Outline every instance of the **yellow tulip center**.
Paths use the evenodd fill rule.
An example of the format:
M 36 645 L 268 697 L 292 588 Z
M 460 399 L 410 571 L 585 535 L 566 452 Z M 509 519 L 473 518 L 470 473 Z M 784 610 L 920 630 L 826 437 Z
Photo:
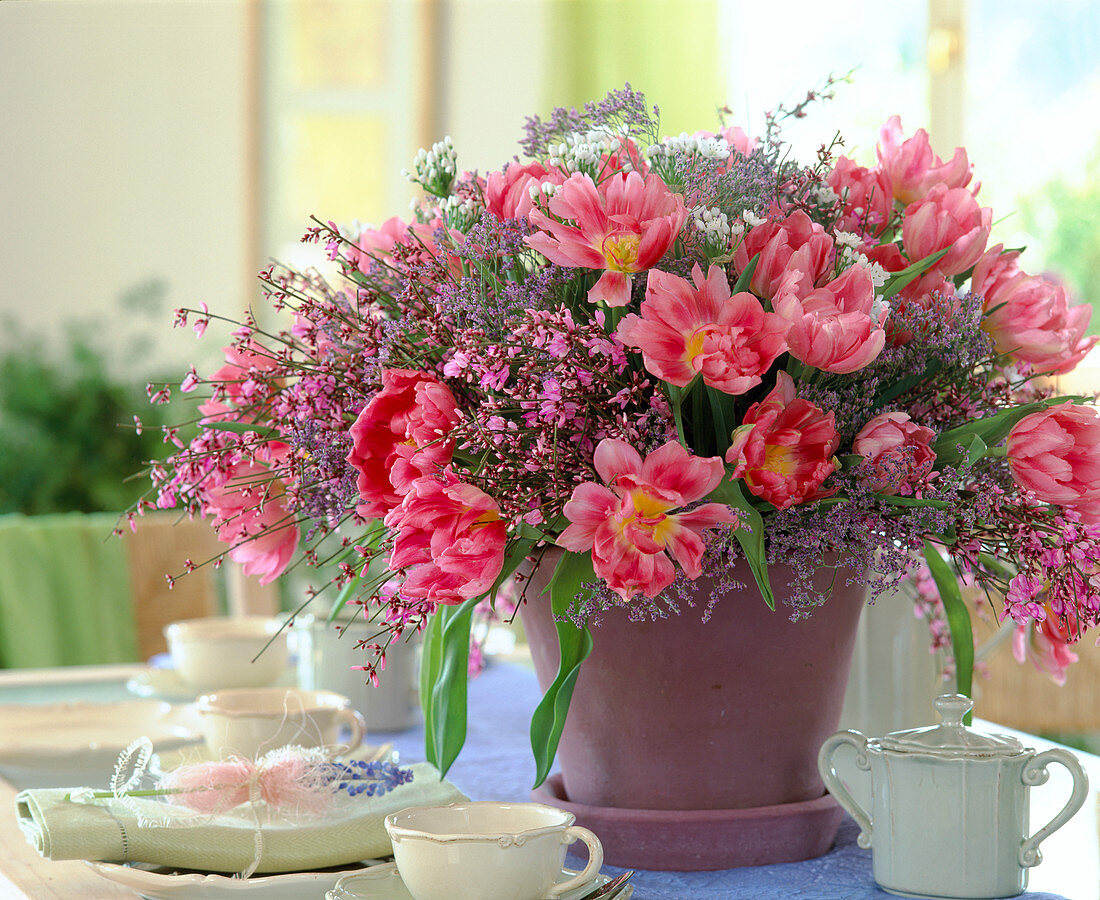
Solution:
M 796 470 L 796 461 L 790 448 L 776 445 L 767 445 L 762 468 L 785 477 L 790 475 Z
M 621 234 L 610 235 L 604 239 L 601 250 L 609 269 L 626 273 L 636 271 L 640 242 L 640 234 Z

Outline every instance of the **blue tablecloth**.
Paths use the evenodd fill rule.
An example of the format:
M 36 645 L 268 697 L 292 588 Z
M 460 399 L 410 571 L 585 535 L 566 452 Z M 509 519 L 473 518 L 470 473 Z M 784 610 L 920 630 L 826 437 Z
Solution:
M 693 873 L 637 871 L 633 879 L 636 900 L 867 900 L 894 896 L 878 888 L 872 878 L 871 853 L 856 847 L 857 825 L 846 818 L 833 851 L 817 859 L 797 863 Z M 447 777 L 473 799 L 528 800 L 535 770 L 528 737 L 529 717 L 540 697 L 534 673 L 520 666 L 495 663 L 470 684 L 469 696 L 469 725 L 466 745 Z M 372 734 L 369 741 L 393 740 L 404 762 L 424 759 L 423 728 L 392 735 Z M 1066 900 L 1054 894 L 1031 892 L 1021 895 L 1021 900 Z M 685 753 L 690 753 L 690 736 L 685 736 Z M 622 871 L 605 865 L 605 873 Z

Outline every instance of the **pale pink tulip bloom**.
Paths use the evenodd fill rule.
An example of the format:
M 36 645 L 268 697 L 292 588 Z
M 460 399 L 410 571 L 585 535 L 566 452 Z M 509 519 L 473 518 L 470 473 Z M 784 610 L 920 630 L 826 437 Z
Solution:
M 671 384 L 684 387 L 699 373 L 706 384 L 732 395 L 741 394 L 756 386 L 775 360 L 786 348 L 784 337 L 790 325 L 780 315 L 765 312 L 756 296 L 745 291 L 732 296 L 725 270 L 711 265 L 706 278 L 697 264 L 691 273 L 694 284 L 674 275 L 654 270 L 648 276 L 646 298 L 641 305 L 641 317 L 630 313 L 619 325 L 617 335 L 624 344 L 641 349 L 646 368 L 653 375 Z
M 1066 672 L 1069 666 L 1078 661 L 1078 656 L 1069 647 L 1070 636 L 1066 625 L 1057 617 L 1052 614 L 1047 603 L 1047 616 L 1041 621 L 1033 620 L 1016 628 L 1013 638 L 1013 655 L 1020 664 L 1030 661 L 1037 670 L 1046 674 L 1058 685 L 1064 685 L 1066 681 Z
M 564 180 L 564 176 L 560 170 L 549 168 L 540 162 L 533 162 L 522 165 L 512 164 L 502 171 L 495 171 L 488 176 L 486 186 L 486 210 L 503 220 L 527 218 L 534 205 L 534 201 L 531 196 L 531 189 L 543 184 L 560 185 Z
M 983 297 L 983 306 L 986 311 L 981 327 L 993 338 L 997 351 L 1029 364 L 1036 372 L 1061 374 L 1071 371 L 1098 341 L 1097 336 L 1085 337 L 1091 316 L 1091 306 L 1084 304 L 1070 306 L 1064 286 L 1042 276 L 1027 275 L 1016 266 L 1017 252 L 1001 253 L 1001 244 L 989 250 L 975 268 L 972 278 L 972 290 Z
M 360 497 L 357 513 L 366 518 L 382 517 L 400 503 L 414 481 L 424 475 L 438 472 L 450 462 L 455 444 L 447 437 L 459 418 L 457 403 L 449 388 L 429 374 L 417 370 L 387 369 L 382 372 L 382 387 L 360 413 L 350 430 L 353 446 L 346 459 L 358 472 L 357 481 Z
M 395 536 L 389 562 L 390 571 L 406 571 L 400 590 L 401 595 L 435 604 L 456 604 L 485 593 L 492 586 L 503 566 L 507 532 L 496 501 L 476 486 L 463 482 L 449 468 L 441 474 L 424 476 L 413 482 L 401 505 L 386 515 L 385 524 Z
M 786 372 L 779 371 L 776 386 L 762 401 L 752 405 L 746 413 L 742 425 L 734 431 L 732 443 L 726 454 L 726 462 L 735 466 L 733 476 L 742 478 L 751 492 L 781 509 L 817 499 L 822 483 L 837 468 L 834 454 L 839 444 L 832 412 L 826 413 L 808 401 L 797 397 L 793 381 Z
M 936 436 L 932 429 L 916 424 L 905 412 L 888 412 L 877 415 L 865 424 L 853 441 L 852 452 L 863 457 L 865 461 L 861 470 L 864 474 L 864 482 L 872 491 L 893 496 L 904 488 L 913 489 L 924 485 L 932 471 L 936 457 L 932 445 Z
M 832 373 L 847 374 L 864 368 L 876 359 L 884 346 L 886 334 L 883 326 L 888 313 L 885 307 L 875 316 L 874 311 L 874 285 L 868 269 L 859 265 L 850 267 L 834 280 L 798 299 L 795 292 L 782 292 L 773 299 L 775 310 L 792 324 L 786 341 L 792 355 L 807 365 Z
M 632 274 L 650 269 L 658 263 L 675 241 L 687 216 L 681 196 L 672 192 L 658 176 L 631 172 L 615 174 L 597 186 L 589 176 L 577 173 L 566 180 L 549 202 L 549 210 L 557 219 L 551 218 L 537 209 L 531 211 L 529 220 L 543 231 L 525 238 L 526 243 L 558 265 L 605 270 L 604 274 L 587 294 L 591 302 L 602 301 L 612 308 L 629 304 Z
M 398 265 L 393 253 L 399 246 L 409 248 L 419 260 L 429 260 L 440 255 L 435 236 L 438 229 L 445 226 L 439 218 L 427 223 L 416 222 L 409 224 L 397 217 L 391 217 L 378 229 L 367 227 L 362 230 L 354 243 L 345 246 L 344 251 L 349 261 L 364 274 L 369 274 L 379 266 L 394 267 Z M 456 279 L 462 275 L 462 261 L 454 254 L 445 252 L 447 268 L 450 275 Z M 445 228 L 446 233 L 455 244 L 462 244 L 465 235 L 455 229 Z
M 273 352 L 250 340 L 246 346 L 229 345 L 222 350 L 227 363 L 211 375 L 209 380 L 223 385 L 217 397 L 208 399 L 198 406 L 198 410 L 203 417 L 202 424 L 219 421 L 257 422 L 257 411 L 249 409 L 253 402 L 253 395 L 258 389 L 258 384 L 250 378 L 251 372 L 263 372 L 273 369 L 279 364 Z
M 558 538 L 557 545 L 576 552 L 591 551 L 595 573 L 626 601 L 639 591 L 652 598 L 673 582 L 676 571 L 669 554 L 679 563 L 688 578 L 695 580 L 701 573 L 701 558 L 704 550 L 703 531 L 718 524 L 736 524 L 737 516 L 724 504 L 708 503 L 686 512 L 672 512 L 706 496 L 722 480 L 725 470 L 720 457 L 704 458 L 694 456 L 676 441 L 669 441 L 643 459 L 637 451 L 624 441 L 606 438 L 596 447 L 594 465 L 605 486 L 589 481 L 575 488 L 563 511 L 570 524 Z
M 797 210 L 781 221 L 770 221 L 749 229 L 734 253 L 734 265 L 738 273 L 743 272 L 753 257 L 760 253 L 760 257 L 750 282 L 750 289 L 761 298 L 772 299 L 783 286 L 789 286 L 792 274 L 798 272 L 804 275 L 796 294 L 801 297 L 823 280 L 832 266 L 833 240 L 819 224 L 813 222 L 805 212 Z
M 928 133 L 921 128 L 909 139 L 904 138 L 899 116 L 891 116 L 881 129 L 877 153 L 880 168 L 891 186 L 894 196 L 905 205 L 925 197 L 934 185 L 942 184 L 949 188 L 965 188 L 970 182 L 973 172 L 964 148 L 957 148 L 951 160 L 945 163 L 931 149 Z
M 923 199 L 914 202 L 905 208 L 902 225 L 903 245 L 910 259 L 915 262 L 946 248 L 947 252 L 935 265 L 947 277 L 965 272 L 979 261 L 986 248 L 991 228 L 991 209 L 980 207 L 971 193 L 962 188 L 949 188 L 941 183 L 932 187 Z
M 1010 470 L 1017 484 L 1031 492 L 1041 501 L 1071 508 L 1096 504 L 1100 499 L 1100 418 L 1095 409 L 1068 402 L 1024 417 L 1011 429 L 1007 442 L 1007 456 Z
M 290 513 L 286 503 L 284 482 L 260 461 L 239 461 L 215 483 L 203 489 L 203 499 L 207 509 L 215 515 L 213 523 L 218 540 L 231 545 L 228 556 L 241 565 L 245 576 L 258 575 L 260 584 L 268 584 L 285 571 L 297 549 L 299 536 L 294 516 Z M 269 442 L 267 457 L 274 467 L 285 461 L 289 446 L 280 442 Z
M 843 212 L 837 224 L 842 230 L 860 234 L 879 235 L 893 213 L 893 195 L 889 181 L 881 171 L 860 166 L 845 156 L 840 156 L 825 181 L 841 199 Z
M 742 156 L 747 157 L 751 156 L 758 144 L 758 140 L 747 135 L 740 126 L 728 126 L 718 131 L 718 136 L 725 139 L 731 148 Z

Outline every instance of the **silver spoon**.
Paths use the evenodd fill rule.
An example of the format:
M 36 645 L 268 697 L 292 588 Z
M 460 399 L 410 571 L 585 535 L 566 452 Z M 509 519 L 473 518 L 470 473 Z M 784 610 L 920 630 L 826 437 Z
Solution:
M 634 874 L 633 869 L 622 873 L 610 881 L 596 889 L 592 892 L 583 896 L 580 900 L 610 900 L 617 895 L 618 891 Z

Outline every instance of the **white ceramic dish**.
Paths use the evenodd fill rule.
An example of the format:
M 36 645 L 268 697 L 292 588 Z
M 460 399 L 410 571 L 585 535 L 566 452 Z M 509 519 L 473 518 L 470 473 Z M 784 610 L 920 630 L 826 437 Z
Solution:
M 19 788 L 107 784 L 120 754 L 138 737 L 148 736 L 159 753 L 199 742 L 201 738 L 189 710 L 153 700 L 128 700 L 108 703 L 77 702 L 42 704 L 0 704 L 0 775 Z
M 403 882 L 394 862 L 373 867 L 365 872 L 347 876 L 343 885 L 338 884 L 325 895 L 326 900 L 413 900 Z M 560 900 L 577 900 L 593 890 L 609 882 L 612 877 L 600 874 L 586 885 L 562 895 Z M 614 900 L 628 900 L 633 892 L 633 886 L 627 884 Z M 563 869 L 558 883 L 578 875 L 576 870 Z
M 342 877 L 361 871 L 378 861 L 366 861 L 358 866 L 354 864 L 325 871 L 254 876 L 245 880 L 219 874 L 190 873 L 178 874 L 169 869 L 150 866 L 130 866 L 93 862 L 86 863 L 98 874 L 109 881 L 129 888 L 147 900 L 237 900 L 303 900 L 307 898 L 322 898 Z

